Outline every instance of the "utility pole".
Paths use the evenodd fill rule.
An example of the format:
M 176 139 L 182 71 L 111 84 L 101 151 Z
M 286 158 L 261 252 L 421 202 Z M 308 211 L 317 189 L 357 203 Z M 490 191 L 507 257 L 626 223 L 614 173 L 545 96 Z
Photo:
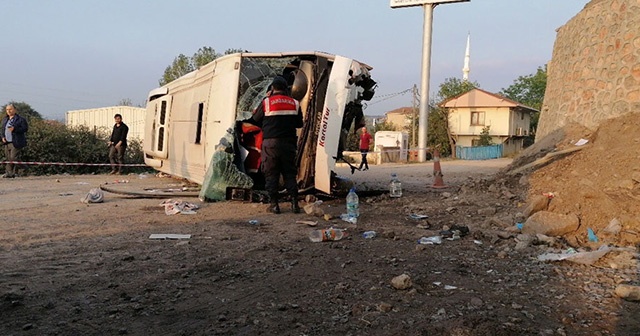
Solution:
M 416 130 L 417 108 L 417 104 L 418 98 L 417 100 L 418 91 L 417 86 L 415 83 L 412 89 L 412 143 L 412 147 L 415 148 L 417 147 Z
M 471 0 L 390 0 L 390 7 L 393 8 L 419 6 L 423 7 L 424 13 L 423 36 L 422 74 L 421 79 L 420 104 L 419 123 L 418 162 L 426 162 L 427 136 L 428 136 L 429 90 L 431 55 L 432 25 L 433 19 L 433 12 L 436 5 L 445 3 L 468 2 Z

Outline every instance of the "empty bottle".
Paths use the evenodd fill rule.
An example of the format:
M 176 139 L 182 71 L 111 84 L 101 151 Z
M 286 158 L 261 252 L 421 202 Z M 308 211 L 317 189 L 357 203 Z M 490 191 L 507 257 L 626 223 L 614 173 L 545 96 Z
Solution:
M 355 191 L 355 188 L 351 188 L 346 198 L 347 215 L 351 218 L 355 218 L 359 217 L 359 198 Z
M 377 233 L 374 231 L 367 231 L 363 233 L 363 237 L 366 239 L 371 239 L 375 237 L 376 237 Z
M 393 173 L 392 175 L 391 173 L 391 179 L 389 187 L 390 195 L 390 197 L 397 198 L 398 198 L 402 196 L 402 185 L 400 180 L 398 179 L 397 174 Z
M 330 229 L 318 230 L 314 230 L 309 233 L 309 237 L 312 242 L 335 241 L 342 239 L 345 235 L 345 231 L 340 229 L 328 228 Z

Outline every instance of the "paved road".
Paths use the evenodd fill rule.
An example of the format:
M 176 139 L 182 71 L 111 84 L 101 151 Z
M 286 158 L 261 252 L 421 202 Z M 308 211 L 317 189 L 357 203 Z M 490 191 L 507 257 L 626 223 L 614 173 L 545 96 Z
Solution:
M 359 186 L 370 188 L 381 188 L 386 189 L 391 173 L 396 173 L 403 184 L 403 188 L 410 190 L 414 189 L 418 190 L 433 183 L 433 161 L 422 163 L 370 165 L 369 171 L 356 171 L 352 176 L 349 167 L 341 163 L 336 169 L 336 173 L 341 176 L 352 179 Z M 441 161 L 441 168 L 445 184 L 458 184 L 465 180 L 471 176 L 475 177 L 488 176 L 495 173 L 512 162 L 512 159 L 506 158 L 489 160 L 447 160 Z

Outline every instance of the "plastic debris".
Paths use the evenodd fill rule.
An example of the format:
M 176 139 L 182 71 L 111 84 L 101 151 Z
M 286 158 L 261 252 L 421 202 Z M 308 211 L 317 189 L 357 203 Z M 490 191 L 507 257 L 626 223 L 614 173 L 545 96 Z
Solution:
M 363 237 L 366 239 L 371 239 L 375 237 L 376 237 L 377 233 L 374 231 L 367 231 L 363 233 Z
M 250 220 L 247 222 L 252 225 L 258 225 L 259 223 L 259 221 L 254 219 Z
M 597 242 L 599 241 L 597 236 L 595 234 L 591 228 L 589 228 L 587 229 L 588 233 L 588 238 L 590 242 Z
M 341 214 L 340 217 L 343 221 L 348 222 L 353 224 L 357 224 L 357 217 L 353 217 L 347 214 Z
M 298 224 L 304 224 L 313 227 L 317 226 L 318 221 L 309 221 L 303 220 L 299 220 L 295 222 Z
M 309 237 L 312 242 L 337 241 L 341 239 L 347 235 L 346 230 L 342 229 L 329 228 L 324 230 L 314 230 L 309 233 Z
M 87 203 L 85 204 L 94 203 L 100 203 L 104 201 L 104 194 L 102 190 L 98 188 L 92 188 L 81 200 L 82 203 Z
M 149 239 L 190 239 L 192 235 L 188 234 L 151 234 L 149 237 Z
M 572 248 L 569 249 L 563 253 L 546 253 L 538 256 L 538 260 L 543 261 L 556 261 L 565 260 L 581 264 L 587 265 L 591 265 L 597 261 L 613 249 L 603 244 L 598 250 L 589 252 L 578 252 Z
M 434 236 L 430 237 L 423 237 L 418 240 L 419 245 L 420 244 L 427 245 L 441 244 L 442 242 L 442 237 L 440 236 Z
M 429 217 L 428 215 L 416 214 L 410 214 L 408 217 L 415 220 L 420 220 L 425 219 Z
M 192 203 L 179 200 L 168 199 L 164 201 L 159 205 L 165 207 L 165 215 L 184 214 L 195 214 L 197 209 L 199 209 L 199 206 Z
M 458 288 L 455 286 L 445 285 L 444 288 L 446 290 L 453 290 Z
M 518 230 L 522 230 L 524 225 L 523 223 L 516 223 L 516 226 Z

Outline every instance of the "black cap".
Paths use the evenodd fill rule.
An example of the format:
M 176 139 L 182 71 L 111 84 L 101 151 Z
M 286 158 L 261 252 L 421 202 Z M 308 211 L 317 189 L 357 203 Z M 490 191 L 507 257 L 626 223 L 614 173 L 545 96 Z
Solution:
M 288 87 L 288 83 L 284 77 L 280 76 L 276 76 L 273 80 L 271 84 L 271 87 L 276 90 L 286 90 Z

